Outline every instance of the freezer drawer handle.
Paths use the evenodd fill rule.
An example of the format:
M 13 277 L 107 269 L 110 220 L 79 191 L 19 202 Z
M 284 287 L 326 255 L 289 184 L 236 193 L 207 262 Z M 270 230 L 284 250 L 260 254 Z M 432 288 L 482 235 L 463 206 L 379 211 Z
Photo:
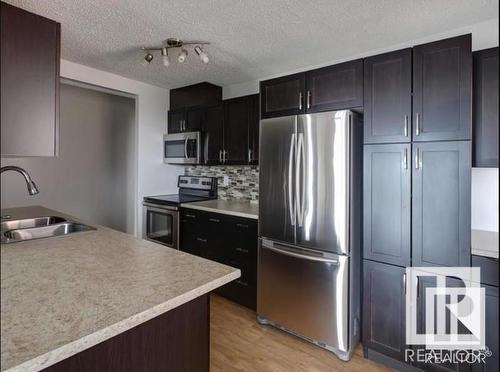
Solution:
M 314 261 L 329 263 L 337 265 L 339 264 L 338 260 L 308 255 L 298 253 L 287 250 L 276 248 L 273 243 L 272 247 L 264 243 L 263 242 L 262 246 L 279 254 L 281 254 L 293 257 L 298 258 Z

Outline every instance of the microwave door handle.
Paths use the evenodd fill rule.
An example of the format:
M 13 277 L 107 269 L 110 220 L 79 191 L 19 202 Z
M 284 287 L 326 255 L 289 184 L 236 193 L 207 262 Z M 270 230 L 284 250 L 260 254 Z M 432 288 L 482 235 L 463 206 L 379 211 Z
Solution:
M 188 158 L 187 146 L 188 144 L 188 137 L 185 138 L 184 149 L 184 155 L 187 160 Z

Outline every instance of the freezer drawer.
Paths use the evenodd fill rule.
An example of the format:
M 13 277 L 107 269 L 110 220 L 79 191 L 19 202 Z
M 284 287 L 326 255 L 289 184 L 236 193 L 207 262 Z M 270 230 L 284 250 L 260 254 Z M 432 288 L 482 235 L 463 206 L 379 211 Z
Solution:
M 269 322 L 295 334 L 313 341 L 337 353 L 342 358 L 348 358 L 349 351 L 348 282 L 349 258 L 345 256 L 322 252 L 316 252 L 261 239 L 259 243 L 258 264 L 257 311 L 260 322 Z

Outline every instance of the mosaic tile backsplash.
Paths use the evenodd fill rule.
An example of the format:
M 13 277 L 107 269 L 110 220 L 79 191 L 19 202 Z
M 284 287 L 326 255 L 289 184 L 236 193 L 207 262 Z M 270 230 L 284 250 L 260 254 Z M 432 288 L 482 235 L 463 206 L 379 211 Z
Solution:
M 225 200 L 232 199 L 240 199 L 258 202 L 258 191 L 259 173 L 258 166 L 191 166 L 185 168 L 185 175 L 218 177 L 218 197 Z M 228 176 L 228 186 L 223 186 L 224 176 Z

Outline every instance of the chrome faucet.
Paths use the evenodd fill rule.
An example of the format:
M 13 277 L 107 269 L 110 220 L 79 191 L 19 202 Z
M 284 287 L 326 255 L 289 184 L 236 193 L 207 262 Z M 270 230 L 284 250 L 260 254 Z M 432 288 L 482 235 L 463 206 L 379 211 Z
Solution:
M 0 174 L 6 171 L 14 171 L 20 173 L 24 178 L 25 179 L 28 190 L 29 195 L 35 195 L 39 193 L 39 191 L 36 185 L 33 181 L 28 173 L 22 168 L 15 166 L 5 166 L 0 168 Z

